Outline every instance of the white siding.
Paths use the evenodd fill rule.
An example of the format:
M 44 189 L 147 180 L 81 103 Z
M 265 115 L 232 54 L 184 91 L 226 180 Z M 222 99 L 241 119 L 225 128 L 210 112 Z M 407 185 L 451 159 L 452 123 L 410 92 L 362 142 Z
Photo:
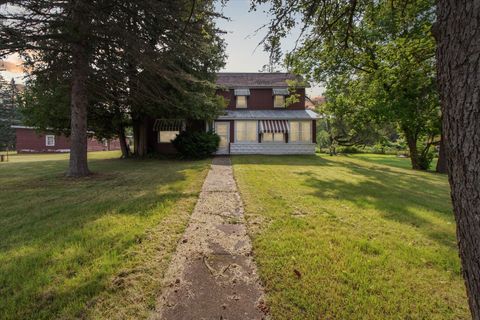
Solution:
M 315 154 L 315 144 L 311 143 L 279 144 L 270 143 L 272 144 L 264 143 L 230 143 L 230 153 L 233 154 Z

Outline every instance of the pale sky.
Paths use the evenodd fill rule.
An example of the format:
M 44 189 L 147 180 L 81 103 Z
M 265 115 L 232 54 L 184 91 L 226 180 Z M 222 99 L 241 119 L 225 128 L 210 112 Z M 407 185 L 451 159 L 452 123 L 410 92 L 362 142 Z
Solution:
M 268 54 L 264 52 L 262 46 L 257 46 L 268 30 L 260 30 L 255 34 L 256 30 L 269 21 L 266 11 L 267 7 L 262 7 L 253 12 L 249 12 L 250 6 L 250 0 L 229 0 L 224 8 L 218 5 L 217 9 L 232 20 L 228 21 L 220 18 L 217 22 L 219 28 L 227 32 L 224 36 L 227 44 L 226 52 L 228 57 L 227 58 L 226 65 L 222 71 L 231 72 L 258 72 L 264 65 L 268 63 Z M 16 82 L 23 82 L 22 77 L 21 70 L 15 66 L 21 63 L 16 57 L 9 57 L 5 66 L 9 71 L 5 71 L 1 72 L 2 76 L 9 81 L 13 77 Z M 292 34 L 282 41 L 282 48 L 284 52 L 293 49 L 296 40 L 298 36 L 298 30 L 295 30 Z M 307 89 L 307 95 L 314 97 L 322 94 L 324 88 L 317 86 L 313 86 Z
M 266 34 L 267 30 L 260 30 L 255 35 L 255 31 L 269 21 L 269 16 L 264 12 L 269 8 L 265 6 L 254 12 L 249 12 L 250 4 L 250 0 L 230 0 L 223 9 L 218 4 L 218 10 L 231 19 L 231 21 L 219 20 L 217 23 L 220 28 L 228 32 L 223 36 L 227 43 L 226 54 L 228 55 L 226 65 L 222 71 L 233 72 L 258 72 L 264 65 L 268 63 L 268 54 L 264 52 L 262 46 L 257 47 L 258 44 Z M 292 34 L 282 41 L 282 48 L 284 52 L 294 48 L 299 33 L 297 29 Z M 307 93 L 310 97 L 321 95 L 324 89 L 318 86 L 307 89 Z

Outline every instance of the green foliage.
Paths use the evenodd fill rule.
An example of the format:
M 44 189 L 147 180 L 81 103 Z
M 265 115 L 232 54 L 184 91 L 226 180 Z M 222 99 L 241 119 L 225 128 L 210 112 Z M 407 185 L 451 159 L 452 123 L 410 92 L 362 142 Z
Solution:
M 421 170 L 426 170 L 430 169 L 434 157 L 434 153 L 432 152 L 427 152 L 425 153 L 420 155 L 419 158 L 419 165 Z
M 220 141 L 220 137 L 216 133 L 212 132 L 194 131 L 184 131 L 179 134 L 172 142 L 175 147 L 183 158 L 190 159 L 201 159 L 206 158 L 212 155 L 217 149 Z
M 211 0 L 192 1 L 188 0 L 162 1 L 139 0 L 135 1 L 114 0 L 107 3 L 84 1 L 88 39 L 85 43 L 89 62 L 87 86 L 88 112 L 87 128 L 100 138 L 110 138 L 137 120 L 147 117 L 206 119 L 214 118 L 223 107 L 223 101 L 215 95 L 215 72 L 225 64 L 224 42 L 214 20 L 219 17 Z M 25 99 L 23 105 L 26 123 L 43 129 L 48 128 L 68 135 L 70 131 L 70 101 L 72 78 L 72 59 L 71 50 L 78 33 L 70 18 L 71 2 L 59 3 L 14 0 L 10 1 L 22 10 L 14 10 L 4 16 L 6 23 L 0 25 L 0 54 L 18 51 L 25 59 L 26 67 L 30 69 Z M 31 19 L 38 14 L 42 19 Z M 35 50 L 35 55 L 31 55 L 29 50 Z M 20 45 L 28 42 L 28 47 Z
M 7 149 L 12 150 L 15 146 L 15 129 L 10 126 L 20 124 L 21 116 L 19 111 L 18 92 L 14 81 L 8 83 L 0 74 L 0 150 L 5 150 Z
M 269 36 L 284 37 L 292 27 L 298 25 L 299 15 L 305 28 L 297 49 L 286 56 L 286 62 L 294 72 L 304 75 L 306 79 L 325 83 L 327 103 L 322 112 L 327 116 L 331 145 L 373 144 L 387 138 L 392 128 L 405 137 L 414 160 L 426 150 L 417 151 L 417 143 L 424 143 L 426 149 L 440 133 L 440 117 L 438 96 L 435 78 L 435 41 L 430 31 L 435 17 L 433 0 L 416 0 L 412 1 L 394 0 L 369 1 L 365 0 L 337 2 L 305 0 L 298 0 L 294 5 L 289 2 L 272 2 L 270 12 L 272 16 Z M 263 3 L 268 1 L 258 0 L 254 3 Z M 411 165 L 418 166 L 413 160 Z
M 362 153 L 362 150 L 354 146 L 340 146 L 342 147 L 338 147 L 336 151 L 339 153 L 354 154 L 358 153 Z

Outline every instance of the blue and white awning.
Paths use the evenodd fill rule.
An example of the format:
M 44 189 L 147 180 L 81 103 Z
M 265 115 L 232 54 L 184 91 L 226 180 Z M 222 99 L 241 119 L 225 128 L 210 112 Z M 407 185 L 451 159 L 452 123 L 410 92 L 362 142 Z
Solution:
M 289 126 L 289 122 L 286 120 L 261 120 L 260 123 L 260 133 L 288 133 L 290 128 Z

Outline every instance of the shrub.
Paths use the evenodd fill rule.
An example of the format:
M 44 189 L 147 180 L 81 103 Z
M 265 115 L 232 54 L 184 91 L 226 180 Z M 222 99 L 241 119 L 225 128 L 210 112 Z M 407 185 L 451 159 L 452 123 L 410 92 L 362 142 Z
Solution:
M 220 141 L 220 137 L 216 133 L 212 132 L 206 132 L 184 131 L 179 134 L 172 142 L 182 158 L 191 159 L 201 159 L 206 158 L 213 154 L 217 149 Z
M 434 157 L 434 152 L 430 151 L 425 154 L 420 154 L 418 159 L 419 163 L 420 169 L 424 170 L 428 170 L 430 167 Z
M 362 153 L 363 152 L 356 147 L 354 146 L 341 146 L 337 148 L 337 152 L 339 153 L 354 154 L 358 153 Z

